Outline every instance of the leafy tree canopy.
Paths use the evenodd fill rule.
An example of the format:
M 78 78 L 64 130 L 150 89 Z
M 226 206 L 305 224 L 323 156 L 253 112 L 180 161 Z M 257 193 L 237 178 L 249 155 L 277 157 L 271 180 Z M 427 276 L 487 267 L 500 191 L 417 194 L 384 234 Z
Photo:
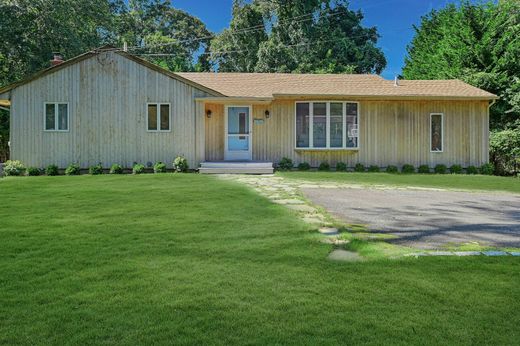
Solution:
M 422 18 L 420 26 L 415 28 L 416 34 L 407 49 L 408 53 L 402 75 L 407 79 L 461 79 L 471 84 L 499 95 L 500 99 L 491 109 L 491 127 L 497 129 L 514 126 L 520 117 L 520 39 L 520 3 L 516 0 L 503 0 L 496 3 L 492 2 L 473 4 L 466 0 L 457 5 L 451 4 L 440 10 L 435 10 Z
M 261 72 L 337 73 L 380 73 L 386 65 L 386 60 L 381 50 L 376 47 L 378 36 L 376 28 L 366 28 L 361 25 L 363 17 L 362 13 L 349 10 L 347 0 L 254 0 L 250 2 L 234 0 L 233 17 L 230 27 L 215 38 L 211 43 L 212 61 L 220 71 Z

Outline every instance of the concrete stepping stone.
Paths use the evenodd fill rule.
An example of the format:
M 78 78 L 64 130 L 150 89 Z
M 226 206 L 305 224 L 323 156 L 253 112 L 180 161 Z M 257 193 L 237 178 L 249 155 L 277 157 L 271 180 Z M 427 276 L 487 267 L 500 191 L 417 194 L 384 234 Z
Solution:
M 454 253 L 453 252 L 445 251 L 435 251 L 427 253 L 427 255 L 432 256 L 453 256 Z
M 341 249 L 336 249 L 331 252 L 328 257 L 329 260 L 335 261 L 354 262 L 363 261 L 363 257 L 361 257 L 358 253 Z
M 304 202 L 300 200 L 296 199 L 282 199 L 278 200 L 273 201 L 278 204 L 287 205 L 295 205 L 304 204 Z
M 344 245 L 349 243 L 350 242 L 349 240 L 334 238 L 336 237 L 327 237 L 323 239 L 322 238 L 321 242 L 327 244 L 340 246 L 338 245 Z
M 483 254 L 487 256 L 503 256 L 507 255 L 507 253 L 503 251 L 484 251 Z
M 303 221 L 310 224 L 316 224 L 321 225 L 323 221 L 321 219 L 312 217 L 305 217 L 304 216 Z
M 308 212 L 308 213 L 312 212 L 316 212 L 316 209 L 312 207 L 305 205 L 287 205 L 285 206 L 293 210 L 301 212 Z
M 324 235 L 330 236 L 334 235 L 338 235 L 339 233 L 337 228 L 331 227 L 321 227 L 319 230 L 320 233 Z
M 481 252 L 477 251 L 458 251 L 453 253 L 457 256 L 477 256 L 482 254 Z
M 510 255 L 515 256 L 520 256 L 520 252 L 509 252 Z

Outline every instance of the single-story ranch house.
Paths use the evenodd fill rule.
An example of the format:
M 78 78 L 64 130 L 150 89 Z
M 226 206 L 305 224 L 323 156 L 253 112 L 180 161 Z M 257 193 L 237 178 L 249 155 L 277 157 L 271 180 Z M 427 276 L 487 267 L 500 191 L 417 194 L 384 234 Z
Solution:
M 381 166 L 411 164 L 415 166 L 443 164 L 479 165 L 488 162 L 488 138 L 489 106 L 497 96 L 457 80 L 386 80 L 377 75 L 284 74 L 254 73 L 172 73 L 131 54 L 111 47 L 104 47 L 63 62 L 57 56 L 52 62 L 53 66 L 29 78 L 0 89 L 0 105 L 10 108 L 10 151 L 12 159 L 20 160 L 28 166 L 44 167 L 55 163 L 62 169 L 73 162 L 85 168 L 100 162 L 107 168 L 115 162 L 130 168 L 135 162 L 144 163 L 161 161 L 169 163 L 178 155 L 184 155 L 193 169 L 202 165 L 202 172 L 220 171 L 229 162 L 251 162 L 237 165 L 237 169 L 255 168 L 259 171 L 272 169 L 272 164 L 287 156 L 297 163 L 306 162 L 315 167 L 325 160 L 333 166 L 340 161 L 351 167 L 358 163 Z

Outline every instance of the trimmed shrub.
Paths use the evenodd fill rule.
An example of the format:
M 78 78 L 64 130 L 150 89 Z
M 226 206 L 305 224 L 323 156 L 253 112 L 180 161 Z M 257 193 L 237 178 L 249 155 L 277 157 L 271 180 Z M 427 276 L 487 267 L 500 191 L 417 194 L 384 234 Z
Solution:
M 311 169 L 310 164 L 306 162 L 303 162 L 299 164 L 297 168 L 299 169 L 297 170 L 303 171 L 307 171 Z
M 3 171 L 6 176 L 20 176 L 25 174 L 26 168 L 24 164 L 20 161 L 16 160 L 7 160 L 4 165 L 3 167 Z
M 504 130 L 498 131 L 492 131 L 490 134 L 490 147 L 489 145 L 490 153 L 490 161 L 494 167 L 494 173 L 498 175 L 510 175 L 515 173 L 515 168 L 520 167 L 520 121 L 517 121 L 516 124 Z
M 29 176 L 39 176 L 42 172 L 43 171 L 39 168 L 33 167 L 28 167 L 26 173 Z
M 99 164 L 92 166 L 89 169 L 89 174 L 94 175 L 99 175 L 103 174 L 103 168 L 100 162 Z
M 357 163 L 354 168 L 354 171 L 357 172 L 365 172 L 365 166 L 363 164 L 359 163 Z
M 425 174 L 431 173 L 430 172 L 430 167 L 427 165 L 420 165 L 418 168 L 418 173 Z
M 451 174 L 462 174 L 462 172 L 463 170 L 461 165 L 455 164 L 451 166 L 450 167 L 449 169 Z
M 167 167 L 165 163 L 161 162 L 157 162 L 153 167 L 154 173 L 166 173 L 167 169 Z
M 113 164 L 110 169 L 109 172 L 109 174 L 121 174 L 123 173 L 123 169 L 121 165 L 117 164 Z
M 58 167 L 59 166 L 52 164 L 48 166 L 47 166 L 45 170 L 47 176 L 57 176 L 59 173 Z
M 144 173 L 145 167 L 144 165 L 137 163 L 133 166 L 132 170 L 133 174 L 140 174 Z
M 292 169 L 294 165 L 292 160 L 290 158 L 284 157 L 283 157 L 278 164 L 278 169 L 282 171 L 287 171 Z
M 478 168 L 474 166 L 468 166 L 466 169 L 466 173 L 469 174 L 478 174 Z
M 368 173 L 369 172 L 375 173 L 380 172 L 380 167 L 376 165 L 370 165 L 368 169 Z
M 326 162 L 322 162 L 322 164 L 321 162 L 318 168 L 319 171 L 330 171 L 330 164 Z
M 494 171 L 494 165 L 491 163 L 485 163 L 487 164 L 483 164 L 480 168 L 480 174 L 487 175 L 493 175 Z
M 398 173 L 398 167 L 393 165 L 389 165 L 388 167 L 387 165 L 386 172 L 389 173 L 393 173 L 391 174 Z
M 336 171 L 343 171 L 341 172 L 347 171 L 347 167 L 346 163 L 342 162 L 337 162 L 336 167 Z
M 182 156 L 179 156 L 175 158 L 173 163 L 173 167 L 176 172 L 187 172 L 189 168 L 188 163 L 186 158 Z
M 446 174 L 447 172 L 447 166 L 443 164 L 437 164 L 434 168 L 434 172 L 437 174 Z
M 77 164 L 71 164 L 66 168 L 65 173 L 65 175 L 71 176 L 74 175 L 79 175 L 80 173 L 80 166 Z
M 410 174 L 415 173 L 415 167 L 413 165 L 409 164 L 406 164 L 402 166 L 401 172 L 405 174 Z

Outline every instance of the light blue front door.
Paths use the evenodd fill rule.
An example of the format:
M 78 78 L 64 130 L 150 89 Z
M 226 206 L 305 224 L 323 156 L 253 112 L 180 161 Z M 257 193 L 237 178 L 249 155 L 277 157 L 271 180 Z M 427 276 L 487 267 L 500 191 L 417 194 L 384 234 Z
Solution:
M 226 121 L 226 139 L 225 160 L 251 160 L 252 156 L 251 145 L 251 119 L 250 108 L 246 106 L 227 106 Z

